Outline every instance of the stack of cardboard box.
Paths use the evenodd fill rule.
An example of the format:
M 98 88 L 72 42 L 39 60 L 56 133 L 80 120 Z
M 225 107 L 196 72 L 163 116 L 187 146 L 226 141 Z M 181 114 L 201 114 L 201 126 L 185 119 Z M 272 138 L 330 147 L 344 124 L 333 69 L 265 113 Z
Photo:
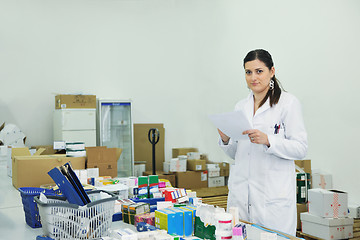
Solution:
M 201 159 L 187 159 L 187 172 L 175 172 L 176 180 L 176 187 L 190 189 L 202 188 L 207 187 L 208 183 L 206 168 L 205 167 L 206 161 Z M 189 153 L 199 152 L 197 148 L 172 148 L 172 157 L 175 158 L 179 156 L 184 155 L 188 156 L 188 152 Z M 189 154 L 193 156 L 195 154 Z
M 347 239 L 353 237 L 353 225 L 354 221 L 353 218 L 348 217 L 348 196 L 346 192 L 334 190 L 326 190 L 317 188 L 309 190 L 309 195 L 308 212 L 299 214 L 300 216 L 302 227 L 302 232 L 323 239 Z

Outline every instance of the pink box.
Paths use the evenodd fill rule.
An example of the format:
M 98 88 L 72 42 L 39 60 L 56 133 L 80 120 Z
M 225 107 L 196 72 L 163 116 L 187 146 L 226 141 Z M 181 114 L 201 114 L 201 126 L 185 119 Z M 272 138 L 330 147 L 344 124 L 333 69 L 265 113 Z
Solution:
M 155 226 L 155 213 L 153 212 L 149 213 L 146 213 L 135 215 L 135 226 L 137 226 L 137 223 L 140 222 L 144 222 L 149 224 L 153 226 Z

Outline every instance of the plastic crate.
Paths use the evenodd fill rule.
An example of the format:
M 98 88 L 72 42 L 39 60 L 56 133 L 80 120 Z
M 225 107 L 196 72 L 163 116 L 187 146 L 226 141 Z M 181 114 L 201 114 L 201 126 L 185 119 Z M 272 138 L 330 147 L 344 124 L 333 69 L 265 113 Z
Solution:
M 94 239 L 103 237 L 109 235 L 114 211 L 115 200 L 118 198 L 115 195 L 101 190 L 94 191 L 88 192 L 88 195 L 91 200 L 91 202 L 84 206 L 68 203 L 64 197 L 52 196 L 48 196 L 48 202 L 46 203 L 40 200 L 38 196 L 34 198 L 38 205 L 40 214 L 42 221 L 43 234 L 56 240 L 65 239 L 76 239 L 80 240 L 87 239 Z
M 56 195 L 56 192 L 50 189 L 39 188 L 29 187 L 24 187 L 18 189 L 21 195 L 23 206 L 23 207 L 25 214 L 25 220 L 28 225 L 33 228 L 38 228 L 42 226 L 41 224 L 40 217 L 37 204 L 34 200 L 34 196 L 39 196 L 41 192 L 47 196 L 52 196 Z

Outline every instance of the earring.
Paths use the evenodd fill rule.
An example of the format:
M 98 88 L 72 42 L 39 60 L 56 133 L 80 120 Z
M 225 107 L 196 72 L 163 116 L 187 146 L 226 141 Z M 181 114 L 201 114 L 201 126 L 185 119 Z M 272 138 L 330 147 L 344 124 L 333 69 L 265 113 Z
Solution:
M 271 79 L 269 83 L 270 90 L 273 90 L 274 88 L 274 80 Z

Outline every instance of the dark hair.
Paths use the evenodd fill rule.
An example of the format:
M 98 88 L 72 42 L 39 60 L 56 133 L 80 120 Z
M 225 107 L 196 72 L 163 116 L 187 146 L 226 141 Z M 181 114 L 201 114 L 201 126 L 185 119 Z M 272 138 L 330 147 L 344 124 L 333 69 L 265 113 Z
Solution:
M 274 66 L 272 58 L 269 52 L 265 50 L 261 49 L 255 49 L 257 50 L 250 51 L 245 57 L 243 61 L 243 65 L 245 69 L 245 63 L 251 61 L 256 60 L 256 59 L 261 61 L 262 62 L 267 66 L 269 70 Z M 268 98 L 270 98 L 270 107 L 278 103 L 281 93 L 280 83 L 276 77 L 275 78 L 275 74 L 272 78 L 274 82 L 274 88 L 271 90 L 269 89 L 266 95 L 262 100 L 260 103 L 259 107 L 260 107 L 265 103 Z

